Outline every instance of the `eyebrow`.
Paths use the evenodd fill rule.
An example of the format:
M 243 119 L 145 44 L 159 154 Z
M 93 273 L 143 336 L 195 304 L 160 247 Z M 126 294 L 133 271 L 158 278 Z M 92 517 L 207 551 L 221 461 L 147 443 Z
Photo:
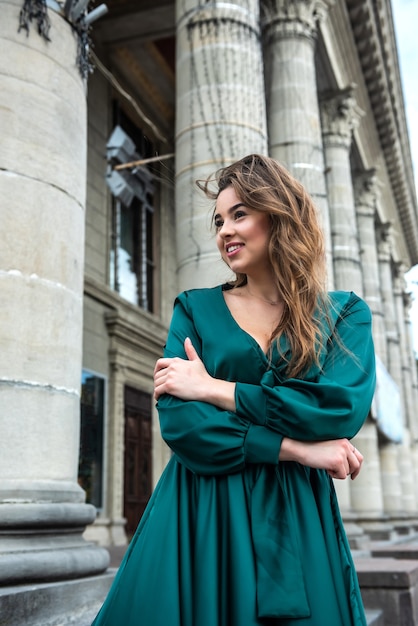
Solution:
M 227 214 L 229 214 L 229 215 L 234 212 L 237 208 L 244 206 L 245 206 L 244 203 L 240 202 L 231 207 L 227 210 Z M 220 213 L 216 213 L 218 214 L 215 214 L 213 219 L 220 217 Z

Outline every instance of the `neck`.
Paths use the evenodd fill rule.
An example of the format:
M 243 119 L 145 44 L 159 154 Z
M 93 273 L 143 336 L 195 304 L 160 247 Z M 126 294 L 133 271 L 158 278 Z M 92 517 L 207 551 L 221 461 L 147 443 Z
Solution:
M 281 303 L 282 299 L 277 289 L 274 288 L 271 283 L 265 286 L 258 284 L 254 284 L 248 281 L 245 287 L 246 291 L 251 297 L 259 299 L 271 305 L 277 305 Z

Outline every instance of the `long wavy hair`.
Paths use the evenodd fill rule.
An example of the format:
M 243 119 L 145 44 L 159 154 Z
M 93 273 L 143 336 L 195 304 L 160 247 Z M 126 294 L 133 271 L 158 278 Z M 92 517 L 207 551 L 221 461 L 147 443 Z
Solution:
M 284 333 L 290 345 L 290 352 L 286 372 L 288 377 L 297 377 L 307 371 L 312 364 L 318 364 L 323 341 L 320 325 L 320 316 L 314 314 L 320 307 L 327 318 L 328 300 L 326 289 L 326 267 L 324 237 L 319 223 L 317 211 L 312 199 L 301 184 L 278 162 L 269 157 L 253 154 L 217 171 L 214 176 L 204 181 L 197 181 L 197 185 L 210 199 L 215 200 L 224 189 L 232 187 L 243 204 L 253 210 L 269 214 L 270 222 L 269 257 L 278 289 L 284 302 L 283 313 L 270 338 L 270 346 Z M 232 287 L 240 287 L 246 284 L 247 276 L 237 272 L 235 281 L 231 282 Z M 214 182 L 218 189 L 212 189 Z

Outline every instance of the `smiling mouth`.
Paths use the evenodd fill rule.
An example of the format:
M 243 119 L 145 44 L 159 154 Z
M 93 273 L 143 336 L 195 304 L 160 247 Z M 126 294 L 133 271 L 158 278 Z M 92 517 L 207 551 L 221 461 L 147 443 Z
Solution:
M 243 247 L 243 244 L 234 244 L 226 246 L 226 252 L 228 255 L 232 255 Z

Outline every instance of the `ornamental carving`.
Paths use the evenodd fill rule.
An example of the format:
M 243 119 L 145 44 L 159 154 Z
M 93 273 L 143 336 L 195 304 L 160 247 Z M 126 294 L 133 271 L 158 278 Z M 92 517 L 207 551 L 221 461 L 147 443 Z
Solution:
M 311 39 L 316 38 L 318 24 L 326 18 L 328 8 L 333 5 L 333 0 L 264 0 L 261 5 L 262 23 L 267 39 L 275 38 L 294 37 L 303 37 Z
M 356 85 L 350 85 L 350 86 L 336 93 L 322 95 L 320 104 L 322 128 L 324 141 L 327 145 L 334 145 L 343 146 L 349 148 L 351 144 L 353 130 L 358 127 L 362 116 L 364 114 L 358 105 L 354 94 Z
M 358 213 L 362 215 L 375 216 L 376 205 L 379 195 L 379 190 L 381 185 L 378 178 L 376 168 L 373 168 L 357 174 L 354 179 L 354 186 L 355 202 Z
M 379 261 L 382 262 L 390 262 L 391 258 L 391 254 L 393 233 L 393 225 L 391 221 L 380 224 L 377 231 L 377 238 Z

